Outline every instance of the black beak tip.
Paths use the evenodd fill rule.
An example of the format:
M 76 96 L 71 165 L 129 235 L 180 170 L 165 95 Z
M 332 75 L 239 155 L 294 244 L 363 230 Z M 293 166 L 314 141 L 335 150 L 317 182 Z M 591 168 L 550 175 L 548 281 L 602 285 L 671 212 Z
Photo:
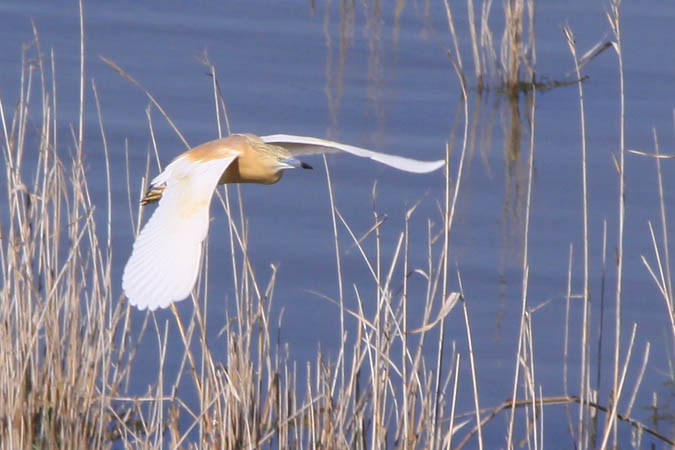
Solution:
M 306 169 L 312 169 L 314 168 L 310 165 L 304 162 L 301 162 L 301 168 Z

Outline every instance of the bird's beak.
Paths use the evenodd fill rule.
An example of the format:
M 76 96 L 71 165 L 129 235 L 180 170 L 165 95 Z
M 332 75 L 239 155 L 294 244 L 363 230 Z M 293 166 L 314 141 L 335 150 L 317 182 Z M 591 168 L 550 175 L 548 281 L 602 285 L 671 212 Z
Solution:
M 287 166 L 286 168 L 294 168 L 313 169 L 313 167 L 308 164 L 297 159 L 293 157 L 288 157 L 290 158 L 283 158 L 279 161 Z

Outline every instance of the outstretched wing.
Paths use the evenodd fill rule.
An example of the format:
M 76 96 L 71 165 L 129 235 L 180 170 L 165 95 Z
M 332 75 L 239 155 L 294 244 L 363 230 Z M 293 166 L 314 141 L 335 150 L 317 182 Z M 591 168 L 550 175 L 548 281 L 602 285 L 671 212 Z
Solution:
M 235 152 L 232 156 L 222 157 L 210 160 L 195 160 L 187 154 L 182 155 L 175 160 L 159 175 L 152 181 L 153 185 L 166 184 L 157 208 L 143 228 L 134 243 L 132 253 L 125 267 L 123 275 L 123 289 L 130 303 L 141 309 L 166 308 L 171 302 L 184 299 L 189 295 L 197 278 L 201 254 L 201 244 L 207 235 L 209 223 L 209 208 L 213 193 L 222 174 L 237 157 Z
M 293 154 L 298 155 L 329 152 L 342 151 L 358 156 L 368 158 L 395 168 L 404 171 L 416 173 L 426 173 L 431 172 L 440 168 L 445 164 L 445 160 L 429 161 L 422 161 L 373 151 L 349 145 L 327 140 L 311 137 L 299 136 L 279 134 L 260 137 L 263 142 L 283 147 Z

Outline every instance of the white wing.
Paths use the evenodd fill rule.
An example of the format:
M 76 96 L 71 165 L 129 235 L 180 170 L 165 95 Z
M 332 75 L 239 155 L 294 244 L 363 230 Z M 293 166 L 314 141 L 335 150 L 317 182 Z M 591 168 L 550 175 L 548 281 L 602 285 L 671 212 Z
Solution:
M 423 161 L 377 152 L 349 145 L 327 140 L 311 137 L 299 136 L 279 134 L 260 137 L 263 142 L 280 146 L 285 148 L 295 155 L 326 152 L 340 150 L 358 156 L 368 158 L 395 168 L 404 171 L 416 173 L 426 173 L 431 172 L 440 168 L 445 164 L 445 160 L 429 161 Z
M 237 156 L 233 156 L 206 161 L 195 161 L 183 155 L 170 164 L 164 171 L 153 180 L 152 185 L 167 183 L 157 208 L 143 228 L 134 243 L 132 253 L 125 267 L 123 275 L 123 289 L 130 303 L 142 310 L 147 307 L 151 310 L 168 307 L 171 302 L 184 299 L 189 295 L 195 283 L 198 273 L 201 254 L 201 244 L 208 232 L 210 202 L 220 177 Z

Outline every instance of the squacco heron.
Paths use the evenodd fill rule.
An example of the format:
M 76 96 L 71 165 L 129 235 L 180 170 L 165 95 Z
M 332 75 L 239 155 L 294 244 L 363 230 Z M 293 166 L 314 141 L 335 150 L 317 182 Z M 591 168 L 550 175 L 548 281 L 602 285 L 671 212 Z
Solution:
M 274 184 L 280 180 L 285 169 L 297 168 L 312 169 L 309 165 L 296 159 L 297 155 L 340 151 L 371 159 L 404 171 L 416 173 L 427 173 L 438 169 L 444 165 L 444 161 L 422 161 L 381 153 L 318 138 L 278 134 L 260 137 L 250 134 L 235 134 L 228 137 L 211 141 L 193 148 L 175 158 L 151 183 L 151 189 L 142 200 L 142 204 L 158 202 L 158 206 L 135 240 L 132 252 L 123 272 L 123 289 L 130 303 L 142 310 L 146 308 L 153 310 L 169 306 L 172 302 L 182 300 L 189 296 L 198 276 L 202 243 L 207 235 L 209 224 L 209 207 L 217 184 L 232 183 L 249 183 Z

